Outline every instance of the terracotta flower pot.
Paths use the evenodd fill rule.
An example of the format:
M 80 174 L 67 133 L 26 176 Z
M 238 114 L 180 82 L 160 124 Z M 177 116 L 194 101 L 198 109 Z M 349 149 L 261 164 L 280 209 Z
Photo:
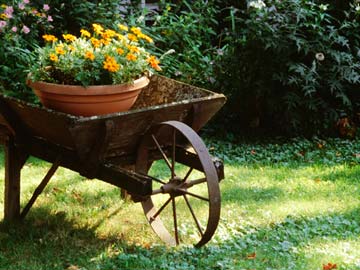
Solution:
M 83 87 L 79 85 L 66 85 L 41 82 L 37 81 L 37 82 L 28 81 L 27 83 L 33 90 L 45 107 L 70 114 L 81 116 L 92 116 L 120 112 L 129 110 L 136 100 L 141 90 L 149 84 L 149 79 L 145 76 L 134 81 L 134 84 L 104 85 Z

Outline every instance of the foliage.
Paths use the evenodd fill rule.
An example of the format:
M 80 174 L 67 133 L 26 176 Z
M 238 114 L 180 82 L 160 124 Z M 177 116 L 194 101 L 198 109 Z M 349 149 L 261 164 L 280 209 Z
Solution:
M 25 84 L 25 71 L 32 59 L 30 51 L 36 46 L 39 35 L 53 28 L 53 19 L 50 13 L 51 7 L 47 4 L 38 4 L 25 0 L 23 1 L 12 1 L 14 5 L 8 4 L 2 4 L 0 7 L 0 41 L 1 45 L 0 56 L 0 91 L 13 94 L 17 96 L 28 96 Z
M 34 62 L 31 69 L 31 80 L 36 81 L 43 81 L 64 84 L 80 84 L 84 86 L 104 84 L 117 84 L 131 82 L 149 72 L 156 70 L 160 70 L 159 61 L 156 57 L 150 54 L 143 46 L 146 42 L 151 43 L 154 41 L 142 32 L 140 28 L 132 27 L 129 29 L 126 25 L 119 24 L 120 33 L 110 29 L 104 29 L 100 24 L 93 24 L 93 34 L 84 29 L 81 29 L 81 37 L 77 37 L 71 34 L 62 34 L 64 41 L 60 40 L 52 35 L 44 35 L 43 37 L 47 42 L 47 46 L 37 49 L 37 56 L 38 62 Z
M 217 37 L 216 28 L 218 24 L 217 17 L 220 11 L 216 1 L 203 1 L 199 0 L 191 1 L 163 1 L 159 2 L 159 10 L 151 12 L 144 10 L 140 10 L 127 15 L 130 21 L 141 21 L 144 25 L 142 26 L 154 39 L 157 48 L 154 48 L 154 53 L 160 56 L 166 53 L 166 58 L 162 59 L 163 69 L 163 74 L 169 77 L 199 86 L 212 88 L 215 82 L 214 69 L 222 53 L 222 48 L 216 43 Z
M 356 34 L 359 27 L 359 8 L 355 5 L 350 5 L 347 10 L 337 10 L 336 15 L 331 5 L 307 1 L 290 0 L 286 1 L 257 1 L 249 1 L 247 9 L 228 8 L 228 30 L 226 39 L 229 44 L 223 64 L 217 75 L 220 86 L 231 97 L 229 109 L 233 116 L 232 123 L 240 122 L 243 126 L 237 128 L 248 129 L 252 127 L 291 133 L 312 134 L 332 130 L 341 113 L 346 113 L 352 118 L 358 110 L 359 102 L 360 65 L 358 58 L 360 35 Z

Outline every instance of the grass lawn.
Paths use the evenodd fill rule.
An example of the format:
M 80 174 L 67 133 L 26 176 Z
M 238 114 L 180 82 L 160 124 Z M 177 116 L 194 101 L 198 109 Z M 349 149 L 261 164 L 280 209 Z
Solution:
M 76 173 L 62 168 L 58 171 L 36 203 L 23 223 L 17 224 L 0 223 L 0 269 L 8 270 L 73 269 L 103 270 L 118 269 L 227 269 L 252 270 L 290 269 L 301 270 L 344 269 L 353 270 L 360 269 L 360 139 L 351 141 L 335 139 L 319 140 L 294 139 L 287 141 L 280 140 L 258 143 L 244 143 L 230 137 L 227 142 L 208 139 L 207 142 L 213 153 L 225 160 L 225 180 L 221 182 L 222 202 L 221 220 L 215 236 L 205 247 L 198 249 L 185 245 L 175 248 L 166 248 L 153 233 L 144 216 L 140 204 L 122 201 L 118 189 L 100 181 L 84 179 Z M 33 158 L 28 161 L 22 173 L 22 205 L 25 204 L 50 165 Z M 3 217 L 4 183 L 3 154 L 0 149 L 0 221 Z M 161 174 L 161 165 L 157 169 Z

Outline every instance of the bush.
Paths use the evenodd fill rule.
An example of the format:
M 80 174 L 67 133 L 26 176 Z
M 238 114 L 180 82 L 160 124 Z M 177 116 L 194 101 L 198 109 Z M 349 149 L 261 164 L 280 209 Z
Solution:
M 114 20 L 118 20 L 121 16 L 118 0 L 79 1 L 74 0 L 64 1 L 56 0 L 47 2 L 42 0 L 14 0 L 12 5 L 2 5 L 0 8 L 0 42 L 2 47 L 0 51 L 0 91 L 9 95 L 35 103 L 36 98 L 25 84 L 26 76 L 33 59 L 31 52 L 40 45 L 43 45 L 42 34 L 49 33 L 59 35 L 64 32 L 78 34 L 82 27 L 90 27 L 92 23 L 98 23 L 106 25 L 110 25 Z
M 20 97 L 30 98 L 31 96 L 25 85 L 26 71 L 29 62 L 31 62 L 31 51 L 37 44 L 38 37 L 43 33 L 52 29 L 52 18 L 49 14 L 49 6 L 45 4 L 37 4 L 27 1 L 15 1 L 14 5 L 0 5 L 0 40 L 1 44 L 0 57 L 0 91 Z
M 229 8 L 228 24 L 229 30 L 227 40 L 229 44 L 224 60 L 217 76 L 225 93 L 231 97 L 228 108 L 232 116 L 231 120 L 233 125 L 242 130 L 252 127 L 291 134 L 309 134 L 325 132 L 332 130 L 341 113 L 352 115 L 358 111 L 359 99 L 358 87 L 360 80 L 359 44 L 360 38 L 357 30 L 360 26 L 358 21 L 359 9 L 352 4 L 348 10 L 342 12 L 343 20 L 337 19 L 332 14 L 337 13 L 337 18 L 342 18 L 330 5 L 317 4 L 312 1 L 291 0 L 283 1 L 270 0 L 265 2 L 258 0 L 250 2 L 247 9 Z

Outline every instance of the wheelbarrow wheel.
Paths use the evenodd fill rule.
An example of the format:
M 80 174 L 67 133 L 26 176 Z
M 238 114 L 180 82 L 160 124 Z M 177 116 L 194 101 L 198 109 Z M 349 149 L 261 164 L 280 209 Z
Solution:
M 152 181 L 152 195 L 141 202 L 146 218 L 157 235 L 166 243 L 173 246 L 183 243 L 190 243 L 198 247 L 207 243 L 212 237 L 218 225 L 220 214 L 220 193 L 218 176 L 214 165 L 205 145 L 197 133 L 184 123 L 176 121 L 164 122 L 148 131 L 143 137 L 139 147 L 136 163 L 136 172 L 148 176 Z M 155 160 L 159 160 L 160 164 L 152 168 Z

